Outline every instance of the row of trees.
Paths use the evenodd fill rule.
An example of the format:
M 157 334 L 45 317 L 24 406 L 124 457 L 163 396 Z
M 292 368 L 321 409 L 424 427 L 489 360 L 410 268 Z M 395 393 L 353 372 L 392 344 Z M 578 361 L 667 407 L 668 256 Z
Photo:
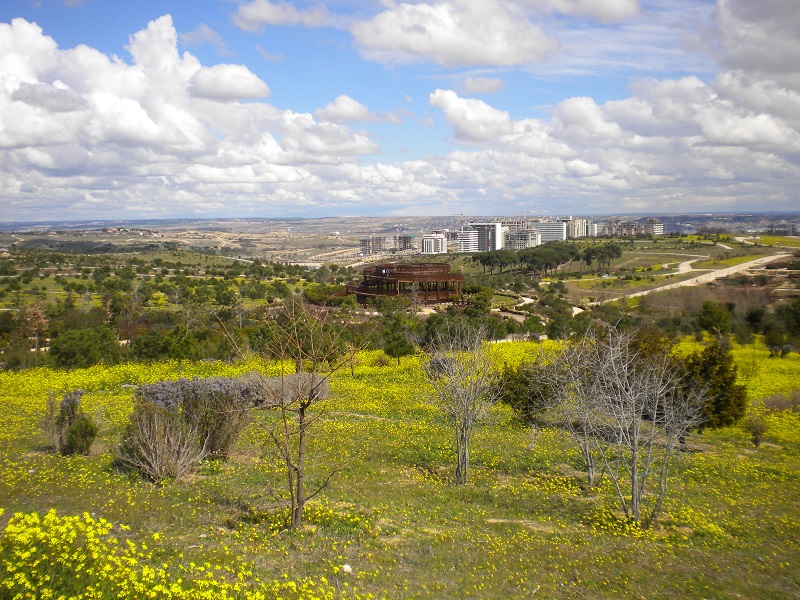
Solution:
M 614 242 L 609 242 L 592 246 L 582 249 L 577 244 L 569 242 L 551 242 L 540 246 L 516 251 L 508 250 L 498 250 L 478 253 L 471 255 L 472 260 L 482 265 L 485 274 L 487 267 L 490 275 L 494 275 L 494 269 L 498 268 L 501 275 L 506 268 L 525 265 L 527 269 L 537 275 L 543 276 L 552 275 L 562 266 L 574 262 L 578 262 L 591 268 L 596 261 L 600 268 L 610 268 L 611 260 L 622 257 L 622 247 Z

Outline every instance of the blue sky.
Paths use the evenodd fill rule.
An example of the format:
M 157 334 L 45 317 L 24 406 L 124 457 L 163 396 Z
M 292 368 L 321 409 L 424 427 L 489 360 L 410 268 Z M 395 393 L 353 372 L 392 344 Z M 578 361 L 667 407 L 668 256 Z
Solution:
M 3 221 L 61 219 L 445 214 L 467 215 L 800 210 L 796 189 L 800 174 L 800 19 L 791 0 L 478 0 L 285 2 L 272 0 L 186 1 L 0 1 L 0 217 Z

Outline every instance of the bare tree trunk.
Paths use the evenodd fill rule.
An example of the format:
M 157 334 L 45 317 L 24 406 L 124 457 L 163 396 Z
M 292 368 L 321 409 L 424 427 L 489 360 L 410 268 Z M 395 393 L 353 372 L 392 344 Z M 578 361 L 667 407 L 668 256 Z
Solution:
M 594 455 L 588 442 L 589 441 L 580 443 L 580 447 L 587 471 L 587 478 L 589 487 L 595 487 L 596 483 L 596 475 Z
M 455 483 L 458 485 L 466 484 L 468 480 L 469 453 L 469 435 L 468 426 L 462 422 L 456 437 L 457 455 L 457 466 L 455 476 Z
M 631 503 L 631 517 L 634 522 L 639 523 L 640 519 L 640 508 L 641 496 L 639 484 L 638 459 L 637 437 L 634 433 L 633 437 L 633 444 L 631 445 L 630 466 Z
M 307 426 L 306 415 L 307 403 L 301 403 L 298 410 L 299 427 L 298 450 L 295 487 L 294 493 L 295 499 L 291 523 L 292 528 L 296 528 L 302 525 L 304 505 L 306 501 L 304 489 L 304 464 L 306 445 L 306 430 Z

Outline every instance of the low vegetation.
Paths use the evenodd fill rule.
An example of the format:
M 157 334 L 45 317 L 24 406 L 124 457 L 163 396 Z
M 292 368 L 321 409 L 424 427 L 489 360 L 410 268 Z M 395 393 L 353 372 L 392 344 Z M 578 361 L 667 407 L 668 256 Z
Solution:
M 759 413 L 766 426 L 757 449 L 746 430 L 731 426 L 689 435 L 673 469 L 661 519 L 647 530 L 624 518 L 611 478 L 600 474 L 596 487 L 585 487 L 585 469 L 578 446 L 562 429 L 544 426 L 531 431 L 506 405 L 496 404 L 472 432 L 469 485 L 452 486 L 455 458 L 451 427 L 430 404 L 421 357 L 408 357 L 400 364 L 380 360 L 380 351 L 360 352 L 352 369 L 340 369 L 330 380 L 331 396 L 314 407 L 316 433 L 309 450 L 309 484 L 319 486 L 335 470 L 323 493 L 307 504 L 303 527 L 286 529 L 283 461 L 269 450 L 269 426 L 276 413 L 256 411 L 225 460 L 202 461 L 184 480 L 154 485 L 115 468 L 114 451 L 137 401 L 134 387 L 178 379 L 177 361 L 97 367 L 67 371 L 36 370 L 0 374 L 3 427 L 0 442 L 0 525 L 0 589 L 9 597 L 59 584 L 59 594 L 85 594 L 89 586 L 101 597 L 139 598 L 156 590 L 161 597 L 299 598 L 314 597 L 518 597 L 536 593 L 555 598 L 641 596 L 790 598 L 800 589 L 795 563 L 800 529 L 795 500 L 800 492 L 800 414 L 764 408 Z M 46 451 L 38 420 L 47 410 L 48 390 L 83 389 L 82 409 L 101 418 L 100 434 L 88 454 L 65 457 Z M 800 389 L 800 356 L 770 359 L 766 347 L 733 345 L 733 353 L 742 372 L 750 360 L 754 365 L 747 373 L 751 402 Z M 559 347 L 549 342 L 494 345 L 493 361 L 510 369 Z M 181 377 L 239 377 L 264 364 L 260 361 L 231 363 L 183 362 Z M 279 365 L 272 365 L 264 374 L 275 377 Z M 745 569 L 748 577 L 730 577 Z
M 628 299 L 623 295 L 667 280 L 689 253 L 725 265 L 765 251 L 726 240 L 604 240 L 547 246 L 531 252 L 448 257 L 466 277 L 463 298 L 422 318 L 412 300 L 392 297 L 363 308 L 341 295 L 343 282 L 357 273 L 332 263 L 317 270 L 189 253 L 71 255 L 22 249 L 2 260 L 0 324 L 0 420 L 0 596 L 108 597 L 213 598 L 686 597 L 790 598 L 798 595 L 800 463 L 800 303 L 794 258 L 777 268 L 705 286 Z M 490 344 L 509 335 L 530 339 L 546 334 L 549 340 Z M 587 293 L 621 300 L 590 305 Z

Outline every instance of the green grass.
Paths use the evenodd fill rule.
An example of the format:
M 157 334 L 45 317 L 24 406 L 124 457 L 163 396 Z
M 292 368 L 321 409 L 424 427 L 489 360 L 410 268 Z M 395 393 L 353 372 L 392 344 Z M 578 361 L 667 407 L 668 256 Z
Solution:
M 698 269 L 719 269 L 736 266 L 760 258 L 765 255 L 762 253 L 758 254 L 751 254 L 740 256 L 736 256 L 728 258 L 723 258 L 715 260 L 703 261 L 699 261 L 692 264 L 693 268 Z
M 800 248 L 800 238 L 796 237 L 762 235 L 751 239 L 754 243 L 771 246 L 780 246 L 796 248 Z
M 515 297 L 501 294 L 494 294 L 491 300 L 492 307 L 499 307 L 512 306 L 518 304 L 519 300 Z
M 14 512 L 58 510 L 59 515 L 95 514 L 112 522 L 111 536 L 147 546 L 138 566 L 164 567 L 167 579 L 182 575 L 185 587 L 206 575 L 197 569 L 206 562 L 216 581 L 226 581 L 224 567 L 248 563 L 251 575 L 242 577 L 243 588 L 256 588 L 256 582 L 326 580 L 336 598 L 343 589 L 389 598 L 498 598 L 539 596 L 546 598 L 735 598 L 793 598 L 800 592 L 800 517 L 800 414 L 772 415 L 764 446 L 756 450 L 741 430 L 734 428 L 692 436 L 688 443 L 698 451 L 683 455 L 674 472 L 663 521 L 652 532 L 627 531 L 615 510 L 614 496 L 606 478 L 599 491 L 585 491 L 577 449 L 557 430 L 544 430 L 533 436 L 502 406 L 474 433 L 471 482 L 462 488 L 451 485 L 453 462 L 451 435 L 441 416 L 426 403 L 419 359 L 409 357 L 387 367 L 372 366 L 378 353 L 363 353 L 353 378 L 347 371 L 333 380 L 334 397 L 322 413 L 311 444 L 310 485 L 338 469 L 320 502 L 311 507 L 307 526 L 297 532 L 275 530 L 269 509 L 282 487 L 281 467 L 267 445 L 268 414 L 258 414 L 229 461 L 204 464 L 189 481 L 156 486 L 114 470 L 110 451 L 131 407 L 131 390 L 120 386 L 175 375 L 174 365 L 102 367 L 68 373 L 45 370 L 0 376 L 0 508 L 0 531 Z M 37 424 L 48 388 L 86 388 L 85 409 L 103 418 L 102 434 L 90 456 L 64 458 L 44 452 Z M 766 359 L 762 348 L 736 348 L 739 363 L 756 362 L 748 376 L 759 394 L 794 387 L 800 370 L 800 359 Z M 496 345 L 499 360 L 513 365 L 539 349 L 536 343 Z M 184 367 L 186 375 L 236 374 L 248 367 L 201 363 Z M 346 563 L 353 568 L 349 575 L 339 569 Z

